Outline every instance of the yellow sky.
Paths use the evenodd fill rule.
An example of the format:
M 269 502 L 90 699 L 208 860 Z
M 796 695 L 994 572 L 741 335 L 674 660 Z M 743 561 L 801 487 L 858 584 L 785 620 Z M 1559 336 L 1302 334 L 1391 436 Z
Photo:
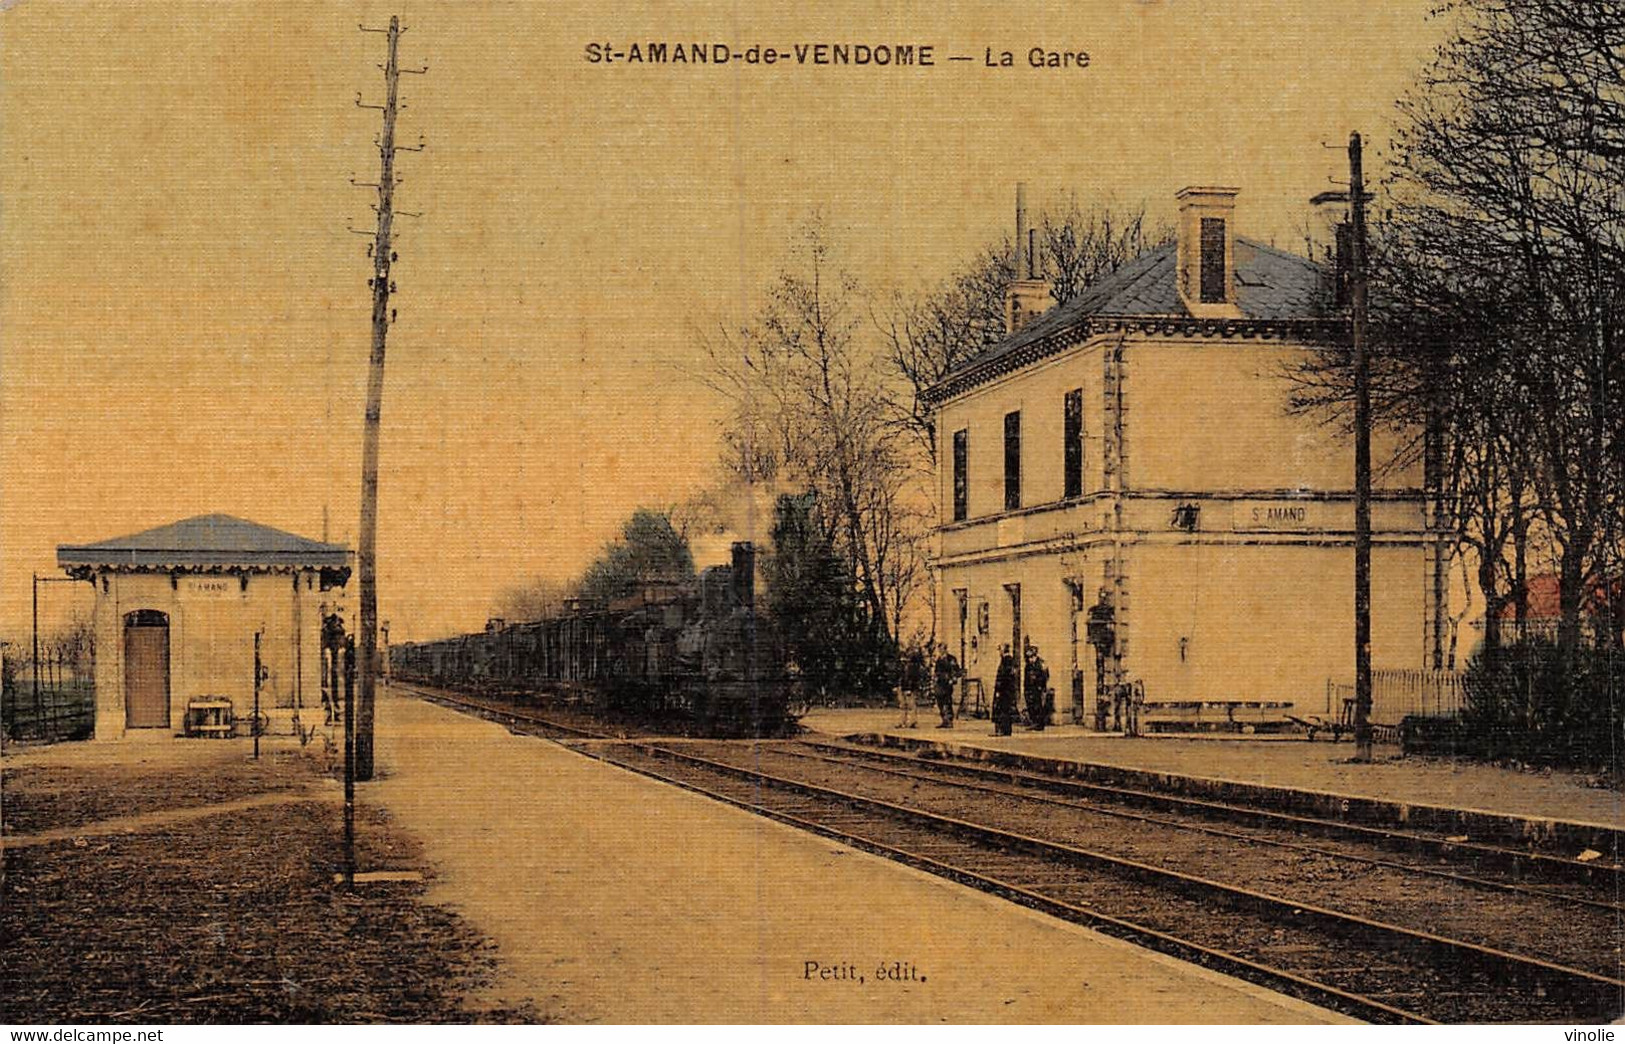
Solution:
M 1338 172 L 1350 128 L 1381 139 L 1395 99 L 1439 35 L 1422 0 L 1346 4 L 1177 0 L 903 5 L 865 2 L 812 4 L 403 3 L 403 66 L 427 62 L 429 75 L 404 78 L 403 141 L 425 136 L 429 151 L 403 157 L 400 205 L 425 217 L 401 223 L 398 320 L 390 335 L 381 469 L 380 600 L 398 638 L 480 625 L 498 589 L 525 575 L 574 575 L 636 505 L 680 501 L 710 476 L 719 405 L 690 380 L 696 326 L 745 315 L 799 220 L 821 209 L 853 270 L 875 287 L 911 287 L 938 277 L 1009 225 L 1013 184 L 1024 179 L 1037 206 L 1069 193 L 1139 201 L 1168 218 L 1175 189 L 1196 182 L 1240 185 L 1239 232 L 1291 246 L 1305 201 Z M 327 506 L 334 539 L 354 540 L 370 299 L 365 251 L 369 195 L 347 179 L 374 180 L 376 112 L 354 108 L 356 91 L 377 100 L 383 36 L 356 32 L 397 10 L 379 3 L 72 3 L 20 0 L 0 12 L 0 465 L 0 635 L 26 633 L 31 570 L 51 571 L 57 543 L 91 541 L 217 510 L 318 537 Z M 940 63 L 934 69 L 589 65 L 582 50 L 593 41 L 931 43 Z M 1084 73 L 1024 67 L 1030 47 L 1090 52 Z M 1014 70 L 983 68 L 987 48 L 1015 53 Z

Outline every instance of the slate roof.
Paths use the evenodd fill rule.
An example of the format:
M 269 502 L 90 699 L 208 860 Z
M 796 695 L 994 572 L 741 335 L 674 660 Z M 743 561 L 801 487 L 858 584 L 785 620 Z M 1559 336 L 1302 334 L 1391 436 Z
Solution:
M 944 377 L 943 384 L 1094 317 L 1193 319 L 1177 289 L 1177 244 L 1171 241 L 1145 253 L 1046 313 L 1013 335 L 996 344 Z M 1323 269 L 1312 261 L 1239 236 L 1235 241 L 1235 288 L 1241 321 L 1271 322 L 1324 319 L 1327 286 Z
M 210 567 L 271 568 L 275 567 L 348 568 L 350 553 L 347 546 L 316 541 L 254 522 L 223 514 L 207 514 L 132 534 L 86 545 L 60 545 L 57 550 L 59 566 L 64 568 L 102 566 L 163 568 Z

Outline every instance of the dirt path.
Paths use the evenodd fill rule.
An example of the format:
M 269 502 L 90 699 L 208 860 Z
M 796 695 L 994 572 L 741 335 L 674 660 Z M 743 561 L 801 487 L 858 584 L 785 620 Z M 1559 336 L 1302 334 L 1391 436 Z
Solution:
M 379 705 L 379 753 L 388 777 L 363 789 L 362 801 L 379 804 L 422 840 L 440 878 L 429 898 L 452 905 L 498 942 L 505 978 L 497 991 L 530 998 L 568 1021 L 651 1022 L 1251 1023 L 1329 1021 L 1333 1016 L 1245 984 L 1161 957 L 874 857 L 590 760 L 551 744 L 409 698 L 382 696 Z M 909 981 L 877 981 L 876 971 L 894 965 Z
M 166 826 L 203 818 L 276 804 L 316 801 L 342 802 L 342 792 L 331 786 L 324 787 L 280 791 L 207 805 L 159 811 L 88 822 L 77 826 L 45 830 L 33 833 L 0 836 L 0 851 L 90 837 L 143 832 L 153 827 Z

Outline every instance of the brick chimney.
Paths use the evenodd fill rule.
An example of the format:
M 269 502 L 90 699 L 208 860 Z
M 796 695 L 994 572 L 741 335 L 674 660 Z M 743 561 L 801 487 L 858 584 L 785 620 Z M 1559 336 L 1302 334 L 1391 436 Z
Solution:
M 1352 268 L 1352 244 L 1349 213 L 1349 192 L 1340 190 L 1320 192 L 1310 199 L 1311 211 L 1306 245 L 1311 259 L 1324 268 L 1331 291 L 1331 306 L 1340 309 L 1350 305 L 1350 275 Z
M 1308 221 L 1307 246 L 1310 259 L 1322 264 L 1329 264 L 1335 261 L 1337 253 L 1339 227 L 1349 220 L 1349 193 L 1344 190 L 1332 190 L 1319 193 L 1310 199 L 1310 215 Z
M 1234 270 L 1234 200 L 1240 189 L 1224 187 L 1185 187 L 1175 194 L 1179 209 L 1177 250 L 1178 284 L 1181 299 L 1191 314 L 1198 318 L 1238 318 L 1241 314 L 1236 302 Z
M 1016 278 L 1005 291 L 1006 332 L 1011 335 L 1037 318 L 1052 305 L 1051 288 L 1047 280 L 1036 278 L 1036 236 L 1028 221 L 1026 206 L 1026 188 L 1024 183 L 1017 183 L 1016 190 Z

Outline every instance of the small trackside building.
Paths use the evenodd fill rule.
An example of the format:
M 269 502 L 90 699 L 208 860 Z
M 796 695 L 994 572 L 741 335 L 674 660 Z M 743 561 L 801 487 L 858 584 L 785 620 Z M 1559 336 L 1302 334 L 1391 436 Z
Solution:
M 1050 667 L 1058 719 L 1102 725 L 1100 711 L 1124 685 L 1141 684 L 1147 705 L 1188 706 L 1206 701 L 1268 703 L 1282 716 L 1330 713 L 1328 680 L 1353 680 L 1353 442 L 1338 424 L 1290 410 L 1291 373 L 1310 357 L 1347 344 L 1349 321 L 1333 307 L 1329 274 L 1305 258 L 1234 236 L 1234 188 L 1191 188 L 1180 191 L 1177 236 L 1054 308 L 1028 263 L 1007 295 L 1008 338 L 942 379 L 928 394 L 937 427 L 940 518 L 936 563 L 942 639 L 990 696 L 1002 646 L 1033 642 Z M 1432 527 L 1422 464 L 1384 466 L 1415 433 L 1379 431 L 1374 437 L 1372 600 L 1374 667 L 1419 669 L 1435 665 L 1441 644 L 1444 540 Z
M 297 717 L 307 726 L 322 723 L 322 627 L 325 617 L 341 613 L 343 588 L 349 578 L 351 553 L 345 546 L 317 541 L 227 515 L 212 514 L 92 544 L 58 546 L 58 563 L 69 575 L 94 585 L 96 739 L 119 739 L 131 734 L 182 735 L 192 701 L 230 701 L 232 716 L 244 720 L 254 706 L 256 643 L 261 670 L 259 701 L 273 731 L 286 731 Z

